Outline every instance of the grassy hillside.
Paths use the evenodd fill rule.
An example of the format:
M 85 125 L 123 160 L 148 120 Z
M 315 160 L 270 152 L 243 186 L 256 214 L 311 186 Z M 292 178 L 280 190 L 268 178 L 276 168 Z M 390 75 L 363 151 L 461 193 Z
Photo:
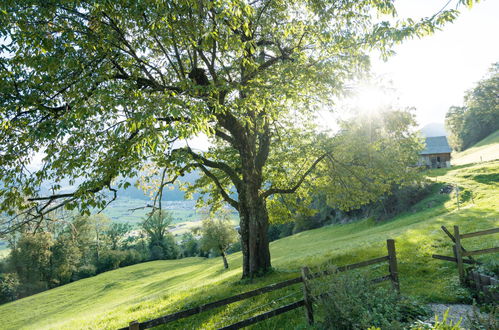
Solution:
M 476 144 L 472 147 L 462 152 L 452 154 L 452 165 L 461 165 L 481 162 L 495 160 L 499 159 L 499 130 L 494 133 L 490 135 L 486 138 Z
M 435 186 L 435 193 L 395 219 L 381 223 L 367 220 L 345 225 L 334 225 L 301 233 L 271 243 L 272 260 L 275 271 L 267 277 L 248 283 L 240 281 L 241 254 L 237 253 L 229 256 L 230 271 L 224 271 L 221 260 L 213 259 L 190 258 L 179 260 L 151 262 L 127 267 L 73 283 L 39 294 L 0 306 L 1 327 L 5 329 L 76 328 L 114 328 L 127 325 L 132 319 L 145 320 L 296 276 L 301 266 L 306 265 L 316 267 L 328 260 L 340 265 L 386 254 L 385 239 L 392 238 L 396 239 L 402 293 L 416 296 L 424 301 L 461 302 L 467 293 L 458 286 L 457 269 L 452 263 L 431 259 L 433 253 L 451 255 L 451 243 L 440 229 L 441 225 L 451 226 L 458 223 L 463 232 L 467 232 L 499 226 L 499 161 L 428 172 L 431 178 L 441 184 L 451 183 L 461 186 L 461 208 L 457 210 L 454 195 L 438 194 L 439 186 Z M 299 299 L 302 293 L 300 284 L 273 294 L 258 297 L 172 324 L 170 328 L 216 328 Z M 303 310 L 299 309 L 259 324 L 254 328 L 291 328 L 304 323 Z M 480 238 L 467 240 L 465 246 L 470 249 L 492 247 L 494 236 L 487 239 Z M 381 264 L 370 269 L 374 273 L 386 273 L 386 265 Z

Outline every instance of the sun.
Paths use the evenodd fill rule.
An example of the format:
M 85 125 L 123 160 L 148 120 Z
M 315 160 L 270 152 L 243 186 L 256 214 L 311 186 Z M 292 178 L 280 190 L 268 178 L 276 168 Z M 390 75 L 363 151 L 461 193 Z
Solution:
M 393 95 L 391 90 L 374 85 L 370 84 L 362 84 L 355 88 L 352 95 L 344 101 L 353 109 L 361 113 L 373 114 L 378 112 L 393 104 Z

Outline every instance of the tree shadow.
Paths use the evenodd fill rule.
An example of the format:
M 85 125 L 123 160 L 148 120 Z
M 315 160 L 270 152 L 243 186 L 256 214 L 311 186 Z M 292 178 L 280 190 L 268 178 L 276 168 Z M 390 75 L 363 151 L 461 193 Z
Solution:
M 477 182 L 482 184 L 493 185 L 499 184 L 499 173 L 491 173 L 489 174 L 480 174 L 469 176 L 465 176 L 465 177 L 472 179 Z

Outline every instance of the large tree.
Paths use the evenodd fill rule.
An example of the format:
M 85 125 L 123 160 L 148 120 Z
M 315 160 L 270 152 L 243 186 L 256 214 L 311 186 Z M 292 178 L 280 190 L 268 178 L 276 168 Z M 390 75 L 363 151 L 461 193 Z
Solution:
M 393 0 L 269 0 L 91 1 L 3 0 L 0 5 L 0 36 L 2 40 L 0 62 L 0 181 L 1 210 L 15 217 L 8 218 L 2 230 L 12 230 L 26 221 L 41 220 L 50 212 L 61 207 L 87 212 L 91 208 L 102 208 L 115 197 L 117 187 L 128 186 L 127 178 L 136 176 L 144 164 L 158 168 L 161 181 L 156 199 L 160 205 L 162 188 L 186 172 L 198 169 L 203 175 L 193 187 L 208 194 L 211 205 L 229 204 L 239 212 L 243 257 L 243 276 L 250 277 L 271 268 L 267 231 L 268 221 L 267 200 L 274 205 L 301 199 L 285 197 L 326 182 L 320 171 L 329 175 L 331 201 L 346 207 L 374 199 L 405 172 L 407 164 L 398 154 L 389 152 L 385 145 L 403 147 L 411 137 L 404 126 L 393 133 L 351 136 L 350 147 L 327 134 L 317 134 L 316 113 L 333 104 L 334 97 L 344 91 L 346 83 L 369 67 L 368 52 L 375 50 L 388 57 L 393 45 L 407 38 L 425 35 L 457 16 L 457 10 L 445 8 L 453 2 L 442 1 L 444 8 L 434 15 L 417 21 L 397 20 Z M 198 134 L 206 134 L 211 143 L 208 151 L 193 150 L 185 141 Z M 43 154 L 43 165 L 30 172 L 29 165 L 36 153 Z M 51 194 L 43 194 L 39 188 L 44 180 L 52 183 Z M 62 183 L 74 186 L 74 192 L 61 191 Z M 390 162 L 381 162 L 383 153 L 390 153 Z M 455 0 L 469 5 L 471 0 Z

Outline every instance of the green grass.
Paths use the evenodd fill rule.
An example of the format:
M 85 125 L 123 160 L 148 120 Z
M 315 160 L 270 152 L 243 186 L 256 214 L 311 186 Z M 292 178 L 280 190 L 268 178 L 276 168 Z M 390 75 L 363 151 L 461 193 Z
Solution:
M 499 159 L 499 130 L 498 130 L 476 144 L 472 147 L 464 151 L 457 153 L 452 153 L 452 161 L 451 161 L 453 165 L 461 165 L 481 162 L 495 160 Z
M 431 259 L 432 253 L 451 255 L 451 242 L 440 229 L 441 224 L 450 228 L 457 223 L 464 233 L 499 226 L 499 184 L 496 179 L 499 174 L 499 161 L 435 170 L 428 173 L 432 180 L 445 184 L 451 183 L 461 186 L 461 208 L 457 209 L 454 195 L 435 193 L 392 221 L 377 223 L 369 219 L 349 224 L 329 226 L 297 234 L 271 243 L 272 261 L 275 271 L 267 276 L 249 283 L 240 281 L 241 253 L 229 255 L 230 270 L 224 272 L 221 259 L 186 258 L 181 260 L 157 261 L 127 267 L 76 282 L 4 305 L 0 306 L 1 327 L 7 329 L 37 328 L 96 329 L 121 327 L 136 319 L 142 321 L 218 299 L 297 276 L 301 267 L 307 265 L 316 268 L 327 261 L 342 265 L 386 254 L 385 239 L 393 237 L 396 241 L 402 294 L 415 296 L 426 302 L 459 302 L 466 298 L 466 291 L 459 286 L 456 267 L 453 263 Z M 170 325 L 170 328 L 216 328 L 300 299 L 302 294 L 300 284 L 272 293 L 198 315 Z M 256 325 L 257 329 L 274 329 L 291 328 L 304 325 L 304 313 L 302 308 Z M 463 244 L 470 250 L 493 246 L 495 236 L 468 239 Z M 369 269 L 373 275 L 386 273 L 386 264 L 380 264 Z M 493 255 L 479 258 L 491 259 Z

